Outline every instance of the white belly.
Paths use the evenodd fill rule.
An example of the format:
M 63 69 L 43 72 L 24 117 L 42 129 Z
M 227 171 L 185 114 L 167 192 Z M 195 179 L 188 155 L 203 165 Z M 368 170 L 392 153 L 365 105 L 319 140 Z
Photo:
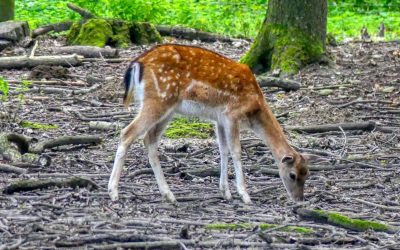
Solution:
M 183 101 L 177 106 L 175 111 L 180 114 L 185 115 L 194 116 L 215 121 L 220 121 L 223 116 L 223 112 L 225 109 L 223 106 L 211 107 L 198 102 L 185 100 L 186 101 Z

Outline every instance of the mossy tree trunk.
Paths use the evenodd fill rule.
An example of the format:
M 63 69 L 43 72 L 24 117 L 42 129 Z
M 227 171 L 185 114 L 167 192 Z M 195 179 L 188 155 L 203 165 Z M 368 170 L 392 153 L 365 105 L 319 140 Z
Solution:
M 249 65 L 251 69 L 257 73 L 275 69 L 279 69 L 286 73 L 295 73 L 303 66 L 311 62 L 318 60 L 324 52 L 325 48 L 327 13 L 327 0 L 269 0 L 267 14 L 263 24 L 256 38 L 247 54 L 241 60 L 241 62 Z
M 14 19 L 14 0 L 1 0 L 0 3 L 0 22 Z

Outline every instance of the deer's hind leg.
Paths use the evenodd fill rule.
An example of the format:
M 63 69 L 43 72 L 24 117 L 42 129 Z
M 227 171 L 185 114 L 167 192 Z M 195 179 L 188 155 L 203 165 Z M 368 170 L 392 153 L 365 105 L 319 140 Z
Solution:
M 118 200 L 118 185 L 122 170 L 122 168 L 126 158 L 127 151 L 134 140 L 141 136 L 161 120 L 166 117 L 171 113 L 172 109 L 169 110 L 162 105 L 155 105 L 155 103 L 149 102 L 144 102 L 142 108 L 139 113 L 131 123 L 126 127 L 122 131 L 120 140 L 116 154 L 112 171 L 109 181 L 108 186 L 108 190 L 110 197 L 112 201 Z

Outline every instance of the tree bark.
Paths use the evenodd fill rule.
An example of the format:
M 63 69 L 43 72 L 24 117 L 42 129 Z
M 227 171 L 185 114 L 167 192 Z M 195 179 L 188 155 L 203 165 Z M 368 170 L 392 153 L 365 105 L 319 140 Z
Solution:
M 0 3 L 0 22 L 4 21 L 13 20 L 14 18 L 14 0 L 1 0 Z
M 302 67 L 307 64 L 318 60 L 324 52 L 325 48 L 327 13 L 327 0 L 298 0 L 294 1 L 288 0 L 269 0 L 267 14 L 263 24 L 256 38 L 247 54 L 242 58 L 241 62 L 249 65 L 251 69 L 257 73 L 275 69 L 279 69 L 285 73 L 295 73 Z

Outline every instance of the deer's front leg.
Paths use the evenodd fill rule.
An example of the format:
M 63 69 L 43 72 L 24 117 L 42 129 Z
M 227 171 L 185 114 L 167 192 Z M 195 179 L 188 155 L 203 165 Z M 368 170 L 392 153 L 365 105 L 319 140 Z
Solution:
M 246 188 L 243 171 L 242 167 L 241 156 L 240 133 L 239 125 L 236 120 L 232 119 L 233 120 L 228 120 L 227 125 L 225 128 L 226 132 L 226 136 L 229 148 L 232 158 L 234 164 L 236 181 L 237 191 L 241 198 L 243 202 L 247 204 L 251 203 L 251 199 L 246 190 Z
M 220 155 L 220 177 L 219 188 L 222 195 L 224 199 L 229 200 L 233 199 L 232 198 L 231 193 L 229 189 L 228 176 L 228 157 L 229 149 L 227 143 L 225 130 L 222 124 L 218 123 L 216 126 L 217 136 Z

